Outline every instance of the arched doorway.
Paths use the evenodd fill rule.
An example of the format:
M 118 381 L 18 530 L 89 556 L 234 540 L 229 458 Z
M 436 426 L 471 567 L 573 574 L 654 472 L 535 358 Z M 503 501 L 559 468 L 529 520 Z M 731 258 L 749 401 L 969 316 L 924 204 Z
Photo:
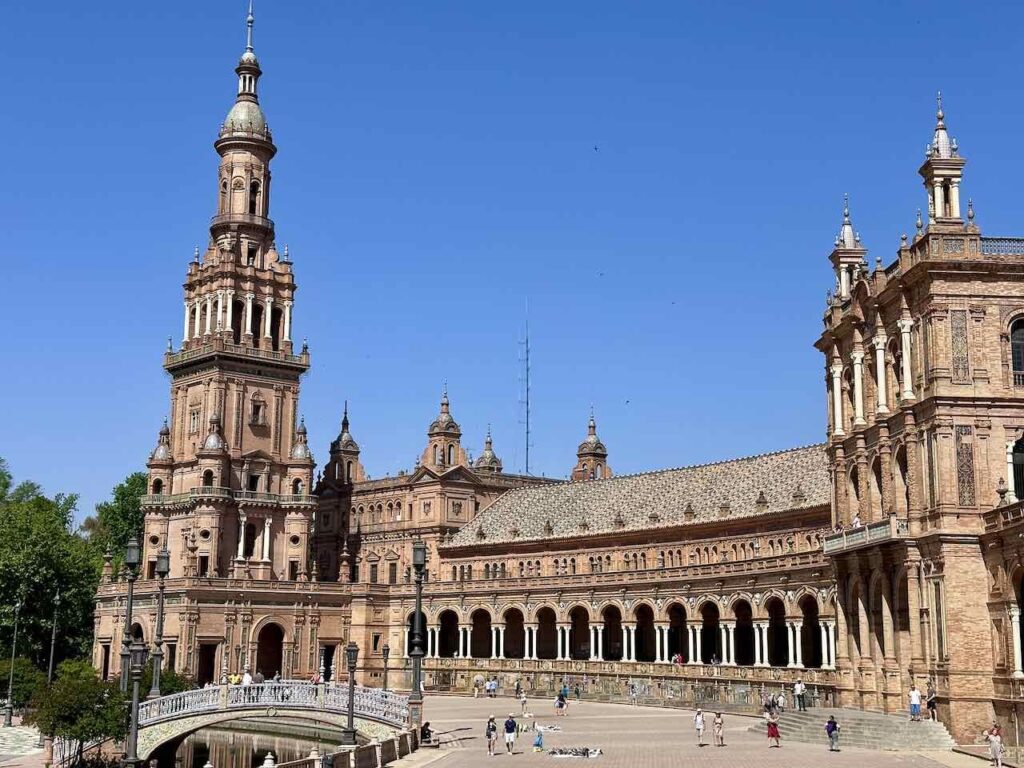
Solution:
M 809 595 L 805 595 L 799 602 L 803 620 L 800 635 L 802 661 L 805 667 L 812 668 L 821 668 L 823 660 L 822 656 L 821 627 L 819 620 L 819 610 L 817 600 Z
M 653 662 L 656 657 L 656 641 L 653 610 L 648 604 L 642 603 L 635 609 L 634 616 L 636 622 L 635 635 L 635 659 L 639 662 Z
M 459 620 L 457 614 L 450 610 L 444 610 L 439 617 L 438 646 L 437 645 L 438 657 L 451 658 L 459 655 Z
M 586 660 L 590 658 L 590 624 L 588 611 L 583 606 L 576 606 L 570 612 L 569 654 L 571 659 Z
M 734 660 L 737 665 L 744 666 L 752 666 L 755 661 L 755 635 L 752 610 L 750 603 L 745 600 L 739 600 L 734 603 L 732 610 L 736 621 L 734 633 Z
M 687 615 L 684 606 L 678 603 L 672 603 L 667 610 L 669 622 L 667 649 L 668 653 L 668 660 L 673 660 L 678 654 L 684 662 L 689 660 L 689 652 L 687 640 Z
M 556 616 L 554 610 L 548 607 L 542 607 L 537 614 L 537 621 L 536 656 L 540 659 L 555 659 L 557 655 L 557 647 Z
M 471 615 L 470 657 L 478 659 L 487 659 L 492 657 L 492 642 L 491 619 L 490 615 L 485 609 L 477 609 Z
M 602 610 L 603 628 L 603 659 L 607 661 L 620 661 L 623 657 L 623 641 L 622 616 L 618 607 L 611 605 Z
M 788 665 L 789 655 L 788 629 L 786 623 L 785 610 L 782 600 L 778 598 L 772 598 L 767 602 L 766 607 L 769 617 L 767 644 L 768 650 L 768 662 L 770 666 L 782 667 Z
M 523 614 L 517 609 L 513 608 L 506 611 L 504 617 L 505 626 L 504 633 L 504 646 L 502 650 L 504 658 L 519 659 L 525 658 L 525 626 Z
M 277 623 L 269 623 L 259 631 L 257 642 L 256 671 L 261 672 L 265 679 L 271 680 L 278 673 L 283 674 L 282 667 L 284 631 Z
M 705 602 L 700 609 L 702 624 L 700 629 L 701 635 L 701 662 L 708 664 L 722 660 L 722 650 L 720 646 L 720 633 L 719 629 L 720 617 L 718 606 L 712 602 Z

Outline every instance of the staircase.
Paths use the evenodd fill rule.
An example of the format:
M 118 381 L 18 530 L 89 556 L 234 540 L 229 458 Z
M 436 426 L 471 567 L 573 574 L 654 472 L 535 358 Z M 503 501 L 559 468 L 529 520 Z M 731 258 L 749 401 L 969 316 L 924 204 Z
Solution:
M 795 741 L 827 744 L 827 736 L 824 729 L 825 723 L 830 715 L 835 716 L 840 726 L 839 748 L 850 747 L 859 747 L 871 749 L 904 750 L 950 749 L 956 744 L 945 727 L 938 723 L 926 720 L 911 722 L 908 715 L 891 715 L 852 709 L 843 709 L 822 707 L 805 712 L 787 709 L 780 718 L 779 725 L 783 743 L 788 739 Z M 766 735 L 766 725 L 763 720 L 747 730 Z

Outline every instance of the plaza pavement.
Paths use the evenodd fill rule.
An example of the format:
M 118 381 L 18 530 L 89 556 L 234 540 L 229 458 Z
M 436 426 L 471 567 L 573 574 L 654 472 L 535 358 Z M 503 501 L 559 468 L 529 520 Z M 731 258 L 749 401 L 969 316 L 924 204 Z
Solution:
M 727 766 L 731 768 L 796 768 L 830 766 L 842 768 L 983 768 L 988 761 L 948 752 L 930 754 L 849 748 L 829 754 L 823 731 L 820 745 L 783 741 L 782 748 L 767 748 L 767 738 L 747 730 L 756 719 L 725 714 L 726 747 L 696 746 L 692 711 L 573 701 L 566 717 L 554 718 L 552 703 L 544 699 L 530 702 L 539 725 L 560 725 L 563 731 L 544 734 L 544 748 L 584 746 L 601 748 L 604 754 L 596 759 L 558 758 L 532 752 L 533 732 L 521 733 L 512 756 L 504 754 L 489 759 L 483 733 L 487 715 L 494 714 L 499 724 L 499 750 L 505 750 L 500 729 L 509 712 L 516 712 L 519 723 L 530 724 L 533 718 L 518 718 L 519 706 L 510 698 L 494 699 L 427 695 L 424 715 L 442 741 L 442 749 L 423 749 L 409 762 L 439 768 L 478 767 L 492 762 L 524 765 L 591 766 L 595 768 L 656 768 L 702 766 Z M 710 715 L 704 741 L 711 742 Z

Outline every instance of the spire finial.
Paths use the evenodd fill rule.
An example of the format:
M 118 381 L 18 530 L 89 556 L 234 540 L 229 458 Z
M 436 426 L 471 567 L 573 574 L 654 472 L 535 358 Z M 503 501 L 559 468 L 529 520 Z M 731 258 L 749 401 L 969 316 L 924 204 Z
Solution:
M 248 13 L 246 21 L 247 29 L 247 38 L 246 51 L 253 52 L 253 26 L 254 22 L 253 7 L 253 0 L 250 0 L 249 5 Z
M 923 229 L 922 212 L 920 208 L 917 208 L 916 222 L 915 222 L 918 235 L 920 235 Z
M 200 260 L 199 255 L 199 246 L 195 244 L 194 249 L 194 257 L 193 259 L 194 263 L 198 264 Z
M 843 210 L 844 224 L 850 224 L 849 198 L 849 194 L 844 192 L 844 206 Z
M 968 207 L 967 216 L 969 222 L 973 222 L 975 217 L 975 213 L 973 207 L 973 202 L 972 198 L 968 198 Z
M 942 104 L 942 96 L 941 91 L 937 91 L 937 112 L 936 114 L 938 125 L 941 126 L 943 122 L 944 118 L 944 114 Z

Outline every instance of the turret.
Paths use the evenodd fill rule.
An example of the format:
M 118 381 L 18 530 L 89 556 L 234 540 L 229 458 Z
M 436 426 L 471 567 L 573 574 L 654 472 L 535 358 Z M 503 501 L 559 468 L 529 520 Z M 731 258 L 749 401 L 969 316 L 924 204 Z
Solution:
M 607 464 L 607 458 L 608 452 L 604 444 L 597 435 L 595 418 L 592 410 L 588 424 L 588 436 L 578 447 L 577 456 L 578 460 L 571 476 L 573 480 L 606 479 L 611 477 L 612 473 Z

